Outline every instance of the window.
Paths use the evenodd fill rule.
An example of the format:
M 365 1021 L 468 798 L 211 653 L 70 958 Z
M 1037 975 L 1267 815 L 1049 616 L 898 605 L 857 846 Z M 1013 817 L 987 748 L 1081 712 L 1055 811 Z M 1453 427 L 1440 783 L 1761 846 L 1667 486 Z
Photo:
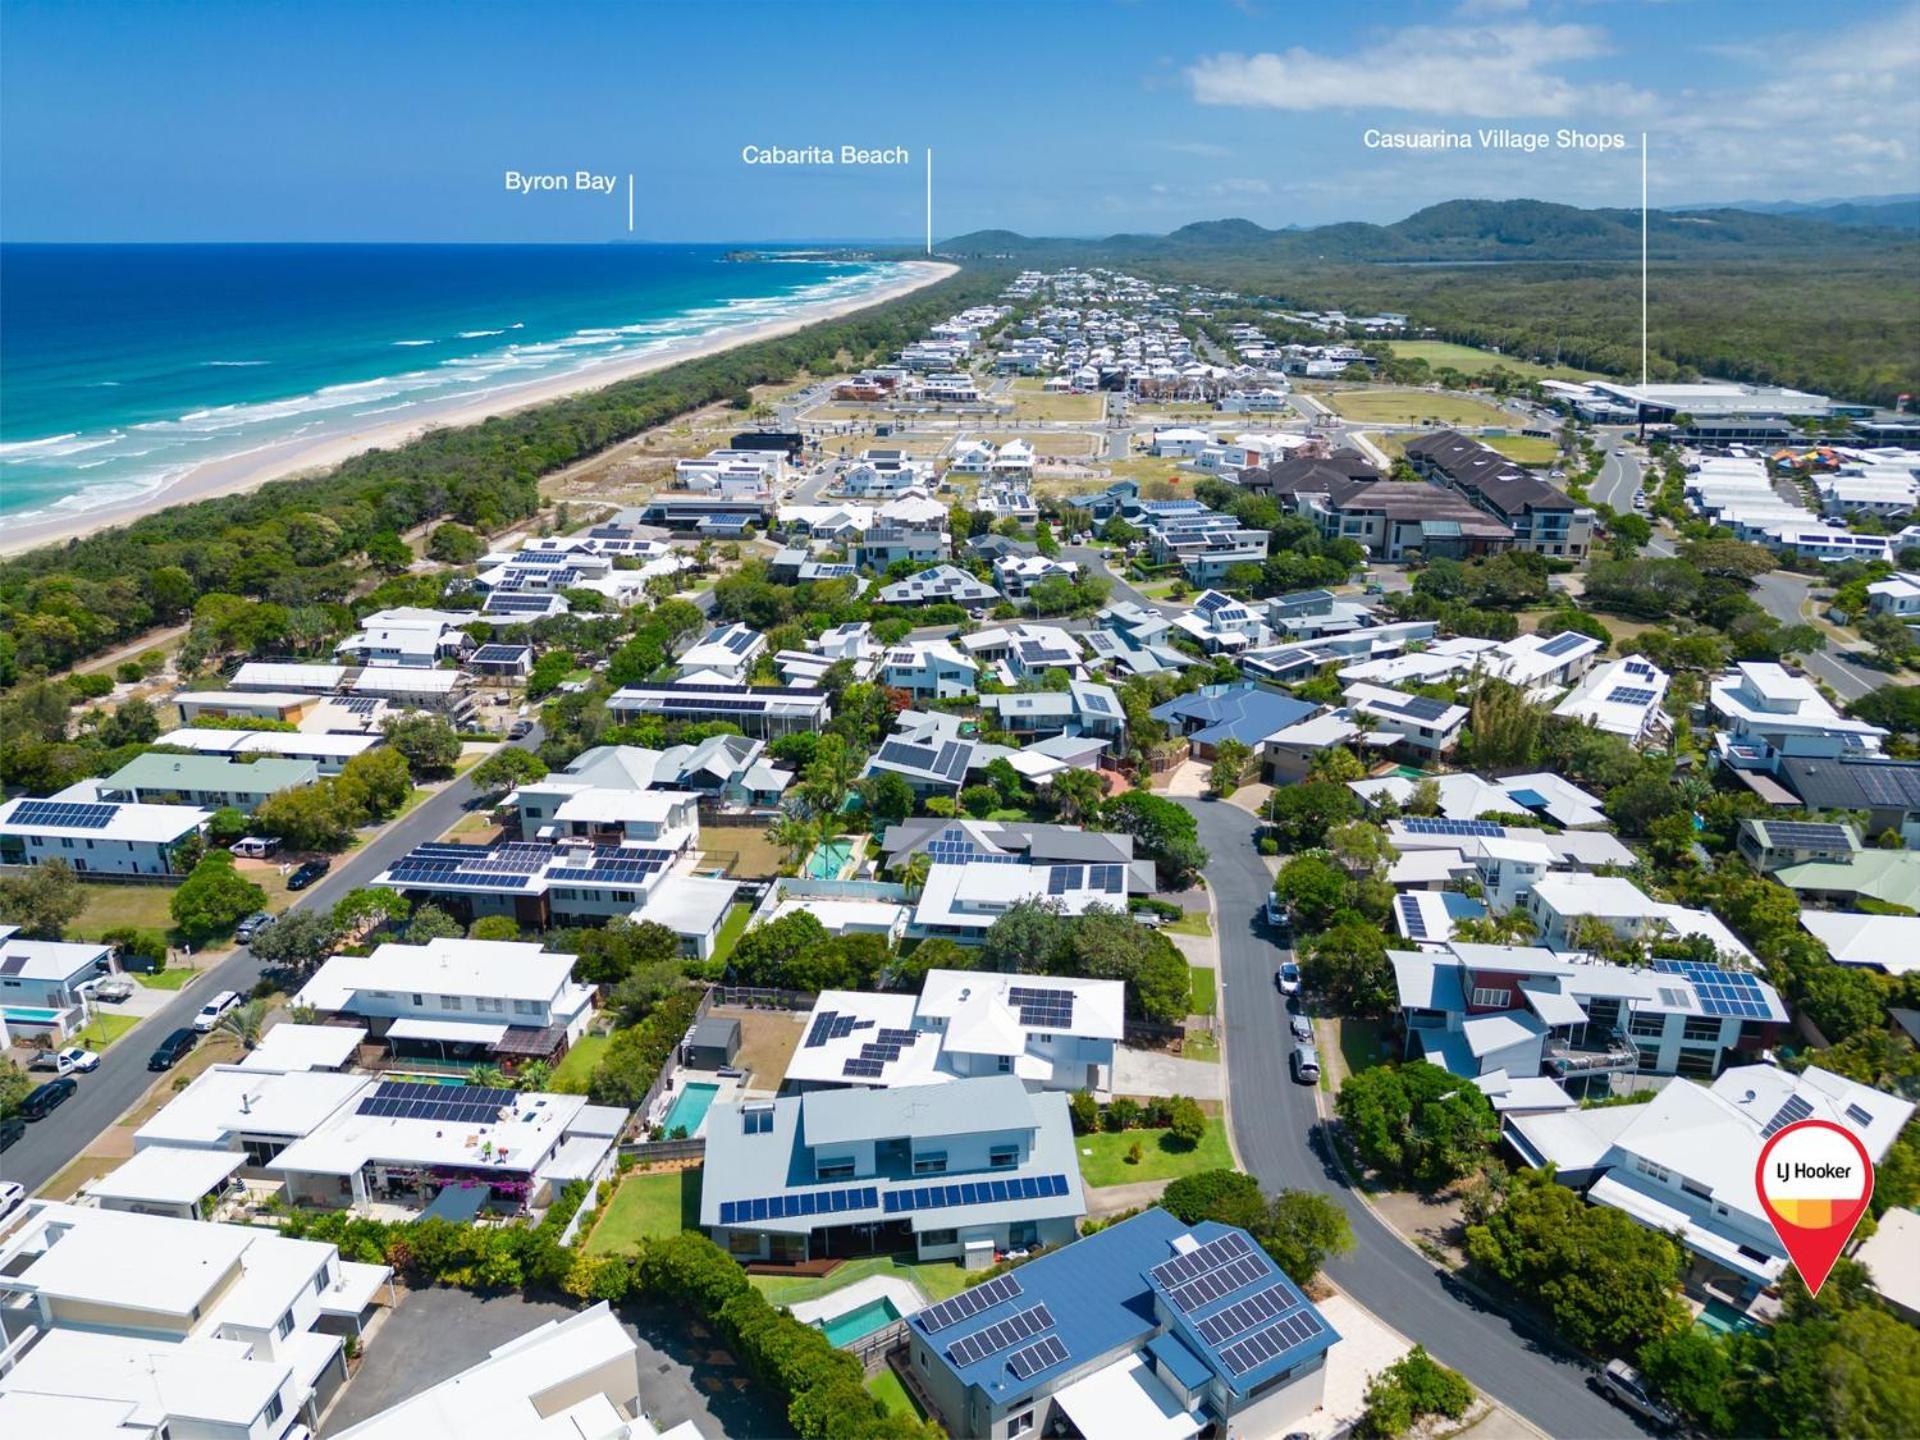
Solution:
M 1707 1016 L 1690 1016 L 1685 1019 L 1682 1031 L 1682 1039 L 1686 1041 L 1707 1042 L 1718 1043 L 1721 1031 L 1721 1021 L 1719 1017 Z
M 1505 1007 L 1511 1002 L 1511 990 L 1507 988 L 1483 987 L 1475 987 L 1472 991 L 1471 1004 L 1478 1007 Z
M 463 1007 L 462 997 L 450 995 L 440 995 L 440 1008 L 451 1011 L 460 1011 Z
M 1012 1168 L 1018 1164 L 1019 1156 L 1018 1146 L 993 1146 L 989 1152 L 989 1168 L 998 1169 Z
M 852 1177 L 855 1172 L 855 1162 L 853 1157 L 823 1157 L 816 1162 L 816 1173 L 819 1180 L 826 1180 Z
M 1642 1073 L 1650 1073 L 1657 1070 L 1659 1054 L 1658 1048 L 1639 1045 L 1637 1070 Z
M 476 1010 L 485 1013 L 503 1013 L 506 1004 L 503 999 L 495 997 L 476 997 Z
M 262 1419 L 264 1423 L 271 1424 L 279 1418 L 283 1411 L 283 1402 L 281 1396 L 276 1392 L 268 1401 L 262 1412 Z
M 1635 1156 L 1633 1160 L 1634 1167 L 1639 1173 L 1665 1184 L 1671 1179 L 1670 1172 L 1664 1167 L 1643 1157 Z
M 1632 1016 L 1629 1026 L 1629 1033 L 1634 1036 L 1645 1038 L 1660 1038 L 1665 1032 L 1665 1016 L 1657 1013 L 1636 1013 Z
M 1012 1069 L 1012 1057 L 1007 1055 L 1001 1055 L 997 1057 L 997 1073 L 1009 1073 Z
M 1710 1077 L 1714 1074 L 1718 1053 L 1717 1049 L 1703 1049 L 1683 1047 L 1678 1052 L 1674 1069 L 1678 1075 Z
M 1016 1415 L 1010 1416 L 1007 1423 L 1007 1436 L 1012 1437 L 1027 1433 L 1033 1429 L 1035 1421 L 1035 1413 L 1032 1409 Z
M 915 1175 L 930 1174 L 943 1174 L 947 1171 L 948 1158 L 945 1152 L 930 1152 L 915 1154 L 913 1165 Z
M 285 1338 L 290 1334 L 294 1325 L 294 1316 L 290 1309 L 281 1316 L 275 1327 L 275 1333 L 278 1338 Z
M 420 1007 L 424 1005 L 424 998 L 422 994 L 414 992 L 411 996 L 411 1002 L 413 1006 Z
M 328 1272 L 324 1268 L 315 1274 L 313 1281 L 313 1290 L 316 1295 L 323 1293 L 328 1281 Z
M 921 1234 L 920 1241 L 923 1248 L 951 1246 L 957 1243 L 957 1229 L 947 1228 L 926 1231 Z
M 1706 1187 L 1683 1177 L 1680 1183 L 1681 1189 L 1687 1194 L 1703 1201 L 1710 1201 L 1712 1192 Z
M 514 1013 L 525 1015 L 537 1015 L 541 1013 L 543 1008 L 540 1002 L 529 1000 L 515 1000 L 513 1003 Z

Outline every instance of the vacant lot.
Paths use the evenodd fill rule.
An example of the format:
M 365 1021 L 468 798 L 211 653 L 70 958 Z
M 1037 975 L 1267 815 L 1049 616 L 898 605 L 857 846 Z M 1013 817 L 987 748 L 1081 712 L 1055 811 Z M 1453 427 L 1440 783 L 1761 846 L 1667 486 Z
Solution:
M 742 1044 L 734 1064 L 750 1073 L 753 1088 L 770 1090 L 777 1088 L 798 1045 L 806 1013 L 715 1005 L 710 1012 L 714 1017 L 736 1019 L 741 1024 Z
M 105 932 L 124 927 L 167 933 L 174 928 L 169 906 L 175 887 L 165 885 L 83 883 L 81 887 L 88 903 L 80 917 L 65 927 L 66 937 L 72 940 L 97 940 Z
M 1439 341 L 1395 341 L 1390 348 L 1395 357 L 1424 360 L 1434 367 L 1449 367 L 1468 375 L 1479 375 L 1497 368 L 1535 378 L 1584 379 L 1597 378 L 1596 373 L 1563 366 L 1546 366 L 1475 347 Z
M 1207 1130 L 1197 1145 L 1183 1149 L 1165 1129 L 1136 1129 L 1075 1137 L 1083 1181 L 1087 1186 L 1102 1187 L 1139 1181 L 1170 1179 L 1203 1170 L 1236 1168 L 1219 1118 L 1209 1118 Z M 1135 1143 L 1141 1145 L 1141 1160 L 1131 1164 L 1125 1159 Z
M 590 1254 L 636 1254 L 641 1240 L 667 1236 L 699 1226 L 699 1204 L 702 1171 L 696 1167 L 683 1170 L 652 1173 L 635 1171 L 622 1180 L 607 1211 L 594 1225 L 586 1247 Z
M 770 840 L 765 829 L 752 826 L 703 826 L 700 838 L 701 849 L 707 865 L 722 868 L 731 879 L 767 879 L 778 874 L 787 857 L 785 850 Z
M 1326 397 L 1326 402 L 1343 417 L 1352 420 L 1385 424 L 1467 426 L 1511 424 L 1512 418 L 1494 407 L 1468 397 L 1414 389 L 1344 390 Z
M 1092 421 L 1102 418 L 1105 412 L 1104 396 L 1099 394 L 1066 394 L 1045 392 L 1041 380 L 1016 380 L 1010 390 L 1015 406 L 1014 415 L 1017 420 Z
M 1555 441 L 1527 436 L 1486 437 L 1484 444 L 1522 465 L 1540 467 L 1550 466 L 1559 457 L 1559 448 Z

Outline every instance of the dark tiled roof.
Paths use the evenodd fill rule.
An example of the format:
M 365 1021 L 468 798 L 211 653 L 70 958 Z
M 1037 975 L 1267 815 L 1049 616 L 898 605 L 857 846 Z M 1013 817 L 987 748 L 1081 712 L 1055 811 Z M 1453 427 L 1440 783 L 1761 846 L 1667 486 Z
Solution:
M 1891 809 L 1920 810 L 1920 762 L 1885 759 L 1839 759 L 1788 757 L 1781 761 L 1781 776 L 1791 790 L 1811 809 Z
M 1453 431 L 1442 431 L 1410 441 L 1404 449 L 1409 462 L 1419 467 L 1423 462 L 1459 489 L 1480 495 L 1500 513 L 1511 515 L 1527 508 L 1538 510 L 1572 510 L 1576 506 L 1570 497 L 1480 442 Z

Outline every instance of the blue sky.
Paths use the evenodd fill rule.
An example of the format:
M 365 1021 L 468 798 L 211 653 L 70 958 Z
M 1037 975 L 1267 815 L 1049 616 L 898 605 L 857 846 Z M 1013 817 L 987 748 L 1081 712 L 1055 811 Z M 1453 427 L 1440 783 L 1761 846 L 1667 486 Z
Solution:
M 386 4 L 8 0 L 0 15 L 0 235 L 10 239 L 595 241 L 625 235 L 625 199 L 506 194 L 505 170 L 636 174 L 636 238 L 670 241 L 914 237 L 922 230 L 921 150 L 936 150 L 935 234 L 998 226 L 1039 234 L 1104 234 L 1237 215 L 1270 225 L 1394 219 L 1447 198 L 1530 196 L 1586 205 L 1637 203 L 1639 158 L 1574 152 L 1389 153 L 1365 147 L 1365 131 L 1502 128 L 1650 133 L 1655 205 L 1920 191 L 1920 5 L 1913 0 L 1530 0 L 1330 4 L 1322 0 L 1086 0 L 1082 3 L 614 3 L 399 0 Z M 903 170 L 770 169 L 742 164 L 742 145 L 910 146 L 917 161 Z

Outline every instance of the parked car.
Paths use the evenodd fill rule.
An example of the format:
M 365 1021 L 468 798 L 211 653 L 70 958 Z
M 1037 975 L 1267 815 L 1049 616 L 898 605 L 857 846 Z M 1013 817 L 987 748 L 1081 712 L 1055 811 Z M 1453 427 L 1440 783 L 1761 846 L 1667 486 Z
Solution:
M 24 1201 L 26 1192 L 24 1186 L 17 1182 L 0 1182 L 0 1218 L 8 1215 Z
M 1299 965 L 1292 961 L 1283 961 L 1277 970 L 1275 978 L 1276 986 L 1283 995 L 1291 997 L 1298 994 L 1301 988 L 1301 973 Z
M 85 1073 L 95 1070 L 100 1062 L 100 1055 L 81 1046 L 71 1046 L 59 1052 L 60 1058 L 75 1071 Z
M 198 1039 L 197 1031 L 189 1028 L 179 1028 L 166 1037 L 150 1058 L 148 1065 L 149 1071 L 164 1071 L 171 1068 L 193 1049 Z
M 192 1022 L 192 1028 L 199 1033 L 209 1033 L 218 1023 L 222 1016 L 240 1004 L 241 997 L 235 991 L 222 991 L 212 997 L 205 1003 Z
M 1277 931 L 1285 930 L 1288 926 L 1286 907 L 1277 894 L 1269 894 L 1264 907 L 1263 915 L 1267 925 Z
M 276 917 L 269 912 L 256 912 L 243 920 L 236 929 L 234 939 L 241 944 L 250 944 L 254 938 L 276 922 Z
M 102 981 L 93 986 L 91 993 L 96 1000 L 119 1003 L 131 998 L 135 990 L 135 983 L 123 977 L 116 976 Z
M 18 1113 L 25 1121 L 34 1122 L 43 1119 L 69 1098 L 78 1088 L 77 1081 L 66 1075 L 45 1082 L 34 1090 L 21 1102 Z
M 1311 1043 L 1297 1043 L 1290 1054 L 1290 1066 L 1294 1080 L 1299 1083 L 1311 1085 L 1317 1084 L 1320 1074 L 1320 1066 L 1316 1049 Z
M 1289 1017 L 1290 1032 L 1296 1041 L 1311 1044 L 1315 1038 L 1311 1020 L 1305 1016 L 1296 1014 Z
M 326 874 L 331 868 L 331 860 L 325 857 L 317 857 L 300 865 L 288 878 L 287 887 L 291 892 L 305 889 Z
M 231 847 L 231 853 L 241 858 L 268 858 L 280 848 L 282 841 L 277 837 L 248 836 L 235 841 Z
M 1673 1429 L 1679 1426 L 1679 1415 L 1652 1395 L 1639 1371 L 1622 1360 L 1616 1359 L 1609 1362 L 1595 1379 L 1596 1386 L 1607 1399 L 1663 1429 Z
M 89 1071 L 97 1067 L 99 1060 L 98 1055 L 81 1047 L 69 1047 L 58 1051 L 50 1050 L 36 1054 L 29 1063 L 29 1070 L 51 1071 L 60 1076 Z
M 26 1122 L 17 1116 L 10 1116 L 0 1120 L 0 1152 L 3 1152 L 18 1140 L 23 1137 L 26 1131 Z
M 533 728 L 533 723 L 525 718 L 514 722 L 508 732 L 508 739 L 517 740 L 525 737 L 530 734 Z

